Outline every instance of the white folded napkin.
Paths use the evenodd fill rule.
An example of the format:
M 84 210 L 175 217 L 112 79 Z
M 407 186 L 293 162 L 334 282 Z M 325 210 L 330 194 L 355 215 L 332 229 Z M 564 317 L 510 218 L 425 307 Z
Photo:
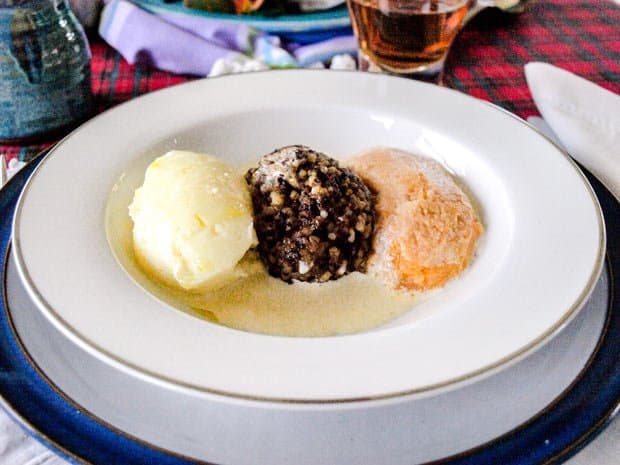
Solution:
M 535 103 L 545 121 L 553 131 L 569 154 L 595 175 L 616 197 L 620 200 L 620 96 L 590 82 L 569 72 L 545 63 L 534 62 L 525 65 L 525 75 Z

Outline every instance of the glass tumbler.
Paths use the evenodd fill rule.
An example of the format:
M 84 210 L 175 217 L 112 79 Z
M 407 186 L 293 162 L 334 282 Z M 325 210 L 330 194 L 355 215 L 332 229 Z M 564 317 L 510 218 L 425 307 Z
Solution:
M 439 80 L 448 51 L 462 24 L 471 5 L 471 0 L 347 0 L 353 27 L 359 46 L 358 52 L 359 68 L 366 71 L 386 72 L 431 81 Z

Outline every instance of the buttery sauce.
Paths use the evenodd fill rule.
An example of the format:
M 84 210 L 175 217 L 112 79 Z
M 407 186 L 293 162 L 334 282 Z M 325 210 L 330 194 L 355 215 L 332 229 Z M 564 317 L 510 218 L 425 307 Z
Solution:
M 378 166 L 360 166 L 359 172 L 390 180 L 389 184 L 376 186 L 376 190 L 383 193 L 384 200 L 394 198 L 392 204 L 383 205 L 380 212 L 384 217 L 397 219 L 405 227 L 398 229 L 385 227 L 381 238 L 387 245 L 375 249 L 376 266 L 369 266 L 369 273 L 353 272 L 337 279 L 321 283 L 294 281 L 290 284 L 269 274 L 253 249 L 249 250 L 230 274 L 232 279 L 226 286 L 207 291 L 188 291 L 158 283 L 156 274 L 149 273 L 149 267 L 140 265 L 136 257 L 132 235 L 133 224 L 128 215 L 108 214 L 107 234 L 112 247 L 123 267 L 143 288 L 171 306 L 209 321 L 240 330 L 270 335 L 312 337 L 358 333 L 383 325 L 409 310 L 433 289 L 442 287 L 445 281 L 466 267 L 473 253 L 476 240 L 482 229 L 466 196 L 440 166 L 393 149 L 377 148 L 365 154 Z M 416 256 L 414 262 L 424 270 L 432 266 L 443 269 L 453 267 L 454 255 L 461 259 L 457 272 L 431 285 L 414 287 L 390 278 L 397 272 L 409 272 L 406 260 L 393 256 L 390 247 L 402 240 L 407 248 L 413 240 L 420 258 Z M 113 213 L 115 206 L 125 209 L 133 192 L 119 183 L 118 188 L 125 192 L 125 196 L 115 196 L 109 207 Z M 420 231 L 429 231 L 430 240 L 421 241 L 419 233 L 411 230 L 415 217 L 421 222 Z M 412 185 L 428 189 L 411 201 Z M 453 213 L 455 203 L 472 219 L 466 225 L 461 209 Z M 432 205 L 419 205 L 418 197 L 429 198 Z M 445 256 L 437 265 L 433 260 Z M 434 210 L 447 213 L 441 217 Z M 357 160 L 367 161 L 363 154 Z
M 295 282 L 291 284 L 270 276 L 253 251 L 249 251 L 237 266 L 244 274 L 225 287 L 215 291 L 195 293 L 170 287 L 160 282 L 139 264 L 134 250 L 133 233 L 133 223 L 127 212 L 137 183 L 142 178 L 142 171 L 138 171 L 134 178 L 123 176 L 115 186 L 107 206 L 106 219 L 106 234 L 113 253 L 121 266 L 134 281 L 147 292 L 172 307 L 196 317 L 243 331 L 273 335 L 310 337 L 357 333 L 378 327 L 411 309 L 418 298 L 411 293 L 393 290 L 371 275 L 355 272 L 336 280 L 323 283 L 311 283 Z
M 163 287 L 159 289 L 180 306 L 201 318 L 233 328 L 256 333 L 285 336 L 325 336 L 361 332 L 381 325 L 410 309 L 415 301 L 415 296 L 410 293 L 392 290 L 370 275 L 354 272 L 337 280 L 320 283 L 295 282 L 288 284 L 280 279 L 269 276 L 263 266 L 248 255 L 239 266 L 248 274 L 225 287 L 214 291 L 194 294 Z

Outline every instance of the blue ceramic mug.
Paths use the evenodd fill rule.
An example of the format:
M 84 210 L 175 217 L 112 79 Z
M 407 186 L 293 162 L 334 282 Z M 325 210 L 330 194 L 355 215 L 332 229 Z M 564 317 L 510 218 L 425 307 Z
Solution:
M 90 59 L 90 50 L 84 31 L 73 14 L 66 0 L 0 0 L 0 141 L 20 141 L 39 138 L 68 129 L 89 116 L 92 106 Z

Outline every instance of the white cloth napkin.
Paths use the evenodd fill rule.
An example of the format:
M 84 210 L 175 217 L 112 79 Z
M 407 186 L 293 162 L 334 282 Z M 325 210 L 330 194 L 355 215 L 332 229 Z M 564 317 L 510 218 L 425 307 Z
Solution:
M 3 465 L 70 465 L 69 463 L 52 452 L 27 434 L 0 408 L 0 462 Z
M 534 62 L 525 65 L 525 76 L 535 103 L 542 116 L 569 154 L 595 175 L 616 197 L 620 200 L 620 96 L 569 72 L 545 63 Z

